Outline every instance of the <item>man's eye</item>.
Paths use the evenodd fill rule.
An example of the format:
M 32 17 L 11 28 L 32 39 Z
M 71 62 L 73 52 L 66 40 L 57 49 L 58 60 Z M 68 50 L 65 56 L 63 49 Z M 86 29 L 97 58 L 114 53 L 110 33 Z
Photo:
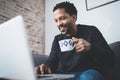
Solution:
M 60 17 L 58 20 L 56 19 L 53 21 L 57 22 L 61 20 L 64 20 L 68 17 Z
M 56 22 L 57 22 L 57 20 L 53 20 Z
M 66 17 L 62 17 L 59 19 L 64 20 L 66 19 Z

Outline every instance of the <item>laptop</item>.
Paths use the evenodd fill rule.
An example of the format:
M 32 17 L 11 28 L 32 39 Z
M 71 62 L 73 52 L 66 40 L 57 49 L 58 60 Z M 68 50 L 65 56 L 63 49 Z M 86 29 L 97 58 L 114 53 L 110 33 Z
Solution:
M 75 76 L 73 75 L 56 74 L 53 74 L 39 75 L 38 79 L 36 76 L 38 76 L 35 73 L 33 60 L 31 51 L 30 50 L 28 40 L 26 33 L 26 31 L 23 19 L 21 15 L 18 16 L 2 24 L 0 24 L 0 49 L 1 47 L 0 52 L 0 78 L 6 78 L 14 80 L 52 80 L 56 79 L 55 80 L 59 79 L 59 80 L 63 78 L 64 77 L 68 78 L 73 77 Z

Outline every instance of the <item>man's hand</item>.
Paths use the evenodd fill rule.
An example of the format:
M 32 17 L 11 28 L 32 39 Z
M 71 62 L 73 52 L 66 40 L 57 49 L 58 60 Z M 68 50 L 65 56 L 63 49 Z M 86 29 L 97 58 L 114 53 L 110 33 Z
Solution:
M 42 64 L 36 67 L 35 68 L 36 72 L 39 73 L 44 74 L 46 72 L 50 74 L 51 72 L 50 66 L 49 68 L 46 64 Z
M 75 44 L 76 53 L 77 52 L 85 52 L 90 50 L 91 44 L 85 40 L 81 38 L 78 38 L 72 37 L 72 39 Z

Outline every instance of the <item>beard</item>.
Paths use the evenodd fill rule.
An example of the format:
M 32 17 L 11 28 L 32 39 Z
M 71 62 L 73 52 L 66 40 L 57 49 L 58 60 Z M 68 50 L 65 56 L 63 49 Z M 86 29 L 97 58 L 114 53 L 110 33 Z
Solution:
M 58 27 L 61 33 L 62 34 L 67 35 L 71 35 L 72 36 L 74 32 L 74 27 L 72 23 L 70 22 L 66 24 L 63 24 Z

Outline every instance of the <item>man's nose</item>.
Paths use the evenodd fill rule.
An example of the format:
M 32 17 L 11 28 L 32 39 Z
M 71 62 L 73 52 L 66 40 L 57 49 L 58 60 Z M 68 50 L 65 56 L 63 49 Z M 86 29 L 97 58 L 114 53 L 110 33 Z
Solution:
M 61 20 L 60 22 L 59 20 L 57 23 L 57 26 L 61 26 L 62 24 Z

